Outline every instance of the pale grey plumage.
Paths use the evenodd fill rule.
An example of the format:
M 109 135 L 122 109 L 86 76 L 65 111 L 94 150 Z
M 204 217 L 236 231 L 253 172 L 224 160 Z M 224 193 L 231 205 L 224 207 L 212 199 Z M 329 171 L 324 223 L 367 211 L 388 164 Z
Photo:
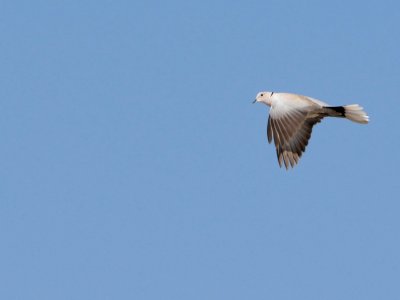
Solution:
M 368 123 L 369 118 L 360 106 L 356 104 L 350 105 L 333 107 L 319 100 L 309 97 L 300 95 L 285 93 L 261 92 L 257 94 L 255 102 L 261 102 L 271 107 L 268 119 L 267 130 L 267 137 L 270 144 L 273 139 L 275 146 L 279 165 L 284 164 L 287 169 L 296 165 L 305 149 L 311 136 L 313 126 L 327 116 L 334 117 L 343 117 L 355 122 L 364 124 Z

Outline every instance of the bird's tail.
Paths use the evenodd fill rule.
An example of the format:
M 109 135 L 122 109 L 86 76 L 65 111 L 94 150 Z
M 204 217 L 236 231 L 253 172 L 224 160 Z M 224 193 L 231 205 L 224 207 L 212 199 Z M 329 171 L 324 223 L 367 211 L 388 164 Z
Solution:
M 325 111 L 326 112 L 328 116 L 337 117 L 344 117 L 354 122 L 360 123 L 362 124 L 366 124 L 369 122 L 369 118 L 365 111 L 364 111 L 362 107 L 357 104 L 351 104 L 351 105 L 332 107 L 324 107 Z

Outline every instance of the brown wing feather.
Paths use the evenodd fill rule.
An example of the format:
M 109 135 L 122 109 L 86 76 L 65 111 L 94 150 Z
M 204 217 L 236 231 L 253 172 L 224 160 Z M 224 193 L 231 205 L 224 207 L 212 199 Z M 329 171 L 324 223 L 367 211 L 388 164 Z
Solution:
M 288 114 L 281 116 L 278 118 L 273 118 L 269 115 L 267 131 L 268 140 L 271 144 L 272 138 L 274 141 L 279 165 L 284 164 L 286 169 L 293 167 L 297 164 L 305 149 L 311 136 L 313 126 L 320 121 L 326 115 L 323 113 L 315 113 L 315 111 L 311 113 L 306 111 L 295 111 Z
M 271 124 L 270 125 L 271 121 L 271 116 L 268 117 L 267 133 L 268 142 L 271 143 L 272 139 L 272 135 Z

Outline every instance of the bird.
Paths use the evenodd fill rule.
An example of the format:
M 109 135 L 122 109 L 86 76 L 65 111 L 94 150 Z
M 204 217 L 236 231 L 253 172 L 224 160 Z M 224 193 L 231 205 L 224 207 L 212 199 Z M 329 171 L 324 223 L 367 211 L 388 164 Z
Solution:
M 257 94 L 253 103 L 263 103 L 270 107 L 267 126 L 267 137 L 269 144 L 273 140 L 275 145 L 278 162 L 281 168 L 283 164 L 287 170 L 296 166 L 305 150 L 311 136 L 313 126 L 321 121 L 325 117 L 334 117 L 345 118 L 356 123 L 365 124 L 369 123 L 369 117 L 362 107 L 358 104 L 354 104 L 341 106 L 332 106 L 320 100 L 298 94 L 263 91 Z

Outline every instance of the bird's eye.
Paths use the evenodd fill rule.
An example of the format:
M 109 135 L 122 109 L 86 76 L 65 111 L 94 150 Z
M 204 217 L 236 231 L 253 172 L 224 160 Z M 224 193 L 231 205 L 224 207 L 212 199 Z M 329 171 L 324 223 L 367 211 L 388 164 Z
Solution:
M 260 96 L 263 96 L 264 94 L 262 92 Z

